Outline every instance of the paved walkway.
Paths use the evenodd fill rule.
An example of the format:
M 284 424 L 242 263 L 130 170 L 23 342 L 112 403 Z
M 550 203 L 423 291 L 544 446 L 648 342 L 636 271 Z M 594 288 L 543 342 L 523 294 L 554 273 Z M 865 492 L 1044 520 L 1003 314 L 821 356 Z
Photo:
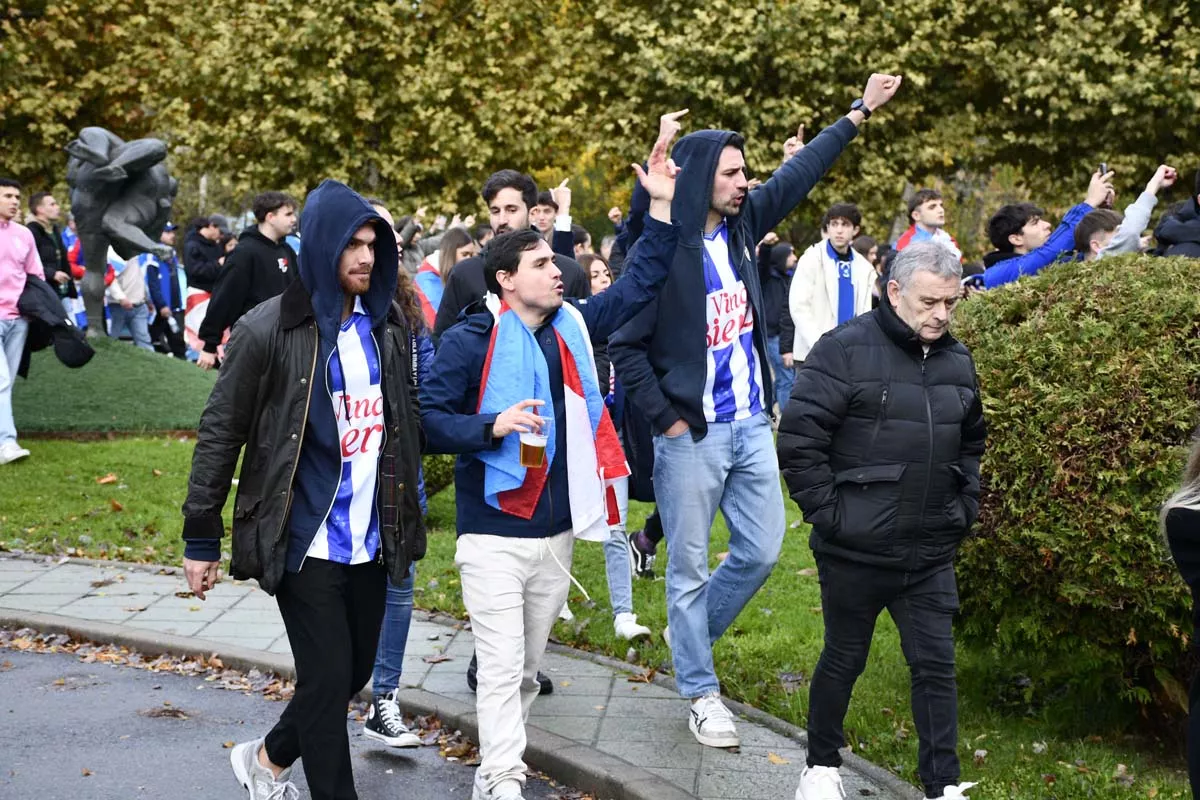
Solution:
M 528 761 L 564 781 L 599 792 L 602 800 L 649 797 L 715 800 L 791 800 L 806 758 L 802 740 L 745 719 L 738 722 L 742 748 L 732 752 L 698 745 L 687 728 L 684 702 L 667 686 L 629 681 L 635 669 L 555 651 L 547 655 L 542 668 L 555 682 L 555 694 L 538 699 L 532 711 Z M 15 558 L 0 559 L 0 622 L 67 626 L 73 621 L 96 635 L 129 633 L 135 641 L 151 642 L 158 635 L 165 649 L 184 638 L 200 652 L 237 652 L 267 667 L 291 667 L 288 641 L 274 600 L 249 582 L 222 581 L 204 602 L 189 596 L 180 570 L 147 569 L 118 564 L 64 562 Z M 474 646 L 471 633 L 417 613 L 414 617 L 403 669 L 402 685 L 414 688 L 412 708 L 419 710 L 432 699 L 438 710 L 470 727 L 475 696 L 466 689 L 464 673 Z M 843 769 L 847 796 L 903 800 L 921 796 L 881 771 L 856 759 Z M 586 762 L 585 774 L 555 774 Z

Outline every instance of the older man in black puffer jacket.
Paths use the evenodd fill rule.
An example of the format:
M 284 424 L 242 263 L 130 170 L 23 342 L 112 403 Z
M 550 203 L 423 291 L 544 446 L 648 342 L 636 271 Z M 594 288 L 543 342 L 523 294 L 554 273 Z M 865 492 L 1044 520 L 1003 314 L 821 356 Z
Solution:
M 839 748 L 845 745 L 842 727 L 854 683 L 864 669 L 877 616 L 885 607 L 894 619 L 912 675 L 913 712 L 920 743 L 918 771 L 929 798 L 961 798 L 968 784 L 959 785 L 960 769 L 957 754 L 957 704 L 952 621 L 959 604 L 952 560 L 977 514 L 985 426 L 975 370 L 969 350 L 949 334 L 949 324 L 961 290 L 959 260 L 939 243 L 912 245 L 895 257 L 884 303 L 823 336 L 801 367 L 779 430 L 778 451 L 784 480 L 812 528 L 810 543 L 818 563 L 826 644 L 813 676 L 810 697 L 808 769 L 802 775 L 798 799 L 813 800 L 840 797 Z

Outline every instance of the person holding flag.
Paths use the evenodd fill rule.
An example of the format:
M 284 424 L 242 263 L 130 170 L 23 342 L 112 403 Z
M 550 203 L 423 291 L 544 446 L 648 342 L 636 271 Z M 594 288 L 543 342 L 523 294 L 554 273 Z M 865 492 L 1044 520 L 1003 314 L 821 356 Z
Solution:
M 466 318 L 446 331 L 420 393 L 421 417 L 430 452 L 458 453 L 455 475 L 458 538 L 455 562 L 461 572 L 463 597 L 472 622 L 478 660 L 477 710 L 482 761 L 475 778 L 473 800 L 519 800 L 525 780 L 525 719 L 540 688 L 535 676 L 553 623 L 567 596 L 574 537 L 604 541 L 619 517 L 613 484 L 630 473 L 597 381 L 591 340 L 603 340 L 653 300 L 666 278 L 679 233 L 670 218 L 677 168 L 667 155 L 685 110 L 665 115 L 646 169 L 632 165 L 652 202 L 643 236 L 629 258 L 624 278 L 597 298 L 564 301 L 562 276 L 549 245 L 534 229 L 499 234 L 484 251 L 487 297 L 467 309 Z

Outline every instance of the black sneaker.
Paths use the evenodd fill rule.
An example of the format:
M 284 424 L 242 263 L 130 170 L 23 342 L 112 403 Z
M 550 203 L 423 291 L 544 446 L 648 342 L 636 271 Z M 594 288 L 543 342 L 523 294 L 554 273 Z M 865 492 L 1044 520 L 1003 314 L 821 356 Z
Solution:
M 655 551 L 645 552 L 639 547 L 637 540 L 642 531 L 636 531 L 629 534 L 626 539 L 627 548 L 629 553 L 632 573 L 636 578 L 654 578 L 654 566 L 656 559 Z
M 395 691 L 381 697 L 374 697 L 368 709 L 363 734 L 368 738 L 379 741 L 390 747 L 402 748 L 417 747 L 421 745 L 421 739 L 404 725 L 399 705 L 395 700 Z
M 477 656 L 473 653 L 466 675 L 468 687 L 472 692 L 477 691 L 477 671 L 478 669 Z M 554 689 L 552 681 L 549 678 L 539 671 L 536 677 L 539 684 L 539 695 L 543 696 L 552 694 Z

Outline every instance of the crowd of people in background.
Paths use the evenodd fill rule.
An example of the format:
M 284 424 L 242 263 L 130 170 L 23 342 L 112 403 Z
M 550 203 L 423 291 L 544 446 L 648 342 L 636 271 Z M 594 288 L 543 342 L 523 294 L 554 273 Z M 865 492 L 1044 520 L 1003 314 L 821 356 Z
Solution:
M 637 173 L 629 208 L 608 210 L 612 230 L 590 232 L 575 222 L 569 179 L 546 191 L 519 169 L 498 169 L 479 187 L 488 221 L 416 211 L 395 217 L 385 204 L 328 181 L 302 203 L 272 190 L 253 199 L 253 221 L 236 233 L 218 216 L 164 227 L 159 240 L 183 257 L 110 255 L 105 279 L 109 336 L 220 372 L 202 425 L 185 514 L 189 582 L 200 597 L 216 583 L 222 509 L 242 444 L 247 447 L 234 522 L 234 572 L 276 588 L 298 666 L 312 674 L 270 736 L 234 748 L 234 770 L 253 797 L 277 796 L 301 756 L 314 797 L 354 796 L 340 702 L 375 675 L 365 734 L 391 747 L 416 746 L 396 703 L 417 560 L 424 551 L 422 482 L 415 452 L 417 411 L 430 451 L 455 454 L 459 569 L 478 648 L 466 680 L 477 693 L 482 756 L 474 800 L 514 800 L 524 784 L 524 720 L 535 697 L 554 689 L 537 668 L 555 617 L 567 617 L 574 538 L 595 539 L 604 549 L 614 634 L 629 641 L 654 635 L 634 613 L 632 578 L 654 576 L 658 543 L 666 539 L 667 640 L 691 732 L 706 747 L 738 747 L 735 719 L 722 701 L 713 648 L 775 567 L 786 527 L 780 473 L 812 526 L 828 633 L 813 684 L 808 763 L 796 795 L 799 800 L 837 800 L 843 718 L 881 609 L 895 616 L 912 671 L 922 780 L 929 798 L 963 798 L 956 748 L 953 650 L 954 552 L 977 512 L 984 427 L 977 383 L 966 349 L 948 335 L 952 310 L 964 299 L 1070 261 L 1143 251 L 1200 258 L 1200 171 L 1190 199 L 1169 210 L 1146 237 L 1159 194 L 1180 178 L 1175 167 L 1161 165 L 1122 215 L 1115 211 L 1114 173 L 1102 165 L 1056 227 L 1032 202 L 1004 205 L 986 224 L 992 250 L 977 264 L 965 261 L 938 190 L 919 188 L 906 202 L 908 226 L 894 242 L 867 233 L 854 198 L 824 208 L 817 242 L 788 242 L 775 230 L 827 172 L 864 123 L 897 93 L 900 77 L 875 75 L 846 116 L 806 143 L 803 127 L 782 144 L 782 165 L 763 183 L 747 180 L 743 137 L 731 131 L 703 131 L 683 137 L 667 154 L 684 112 L 664 115 L 654 152 Z M 17 301 L 29 277 L 48 282 L 72 318 L 80 313 L 81 248 L 71 220 L 47 192 L 30 194 L 22 227 L 19 183 L 1 179 L 0 207 L 0 464 L 24 458 L 12 419 L 11 386 L 24 350 L 24 324 Z M 271 387 L 278 415 L 238 389 L 268 368 L 296 381 Z M 709 534 L 719 508 L 731 531 L 728 557 L 709 572 Z M 290 533 L 280 543 L 244 545 L 246 519 Z M 626 530 L 629 499 L 657 504 L 643 530 Z M 848 584 L 876 587 L 870 595 L 836 591 Z M 317 610 L 303 594 L 337 599 Z M 316 340 L 289 335 L 311 322 Z M 320 354 L 324 369 L 297 371 Z M 929 466 L 908 463 L 923 447 Z

